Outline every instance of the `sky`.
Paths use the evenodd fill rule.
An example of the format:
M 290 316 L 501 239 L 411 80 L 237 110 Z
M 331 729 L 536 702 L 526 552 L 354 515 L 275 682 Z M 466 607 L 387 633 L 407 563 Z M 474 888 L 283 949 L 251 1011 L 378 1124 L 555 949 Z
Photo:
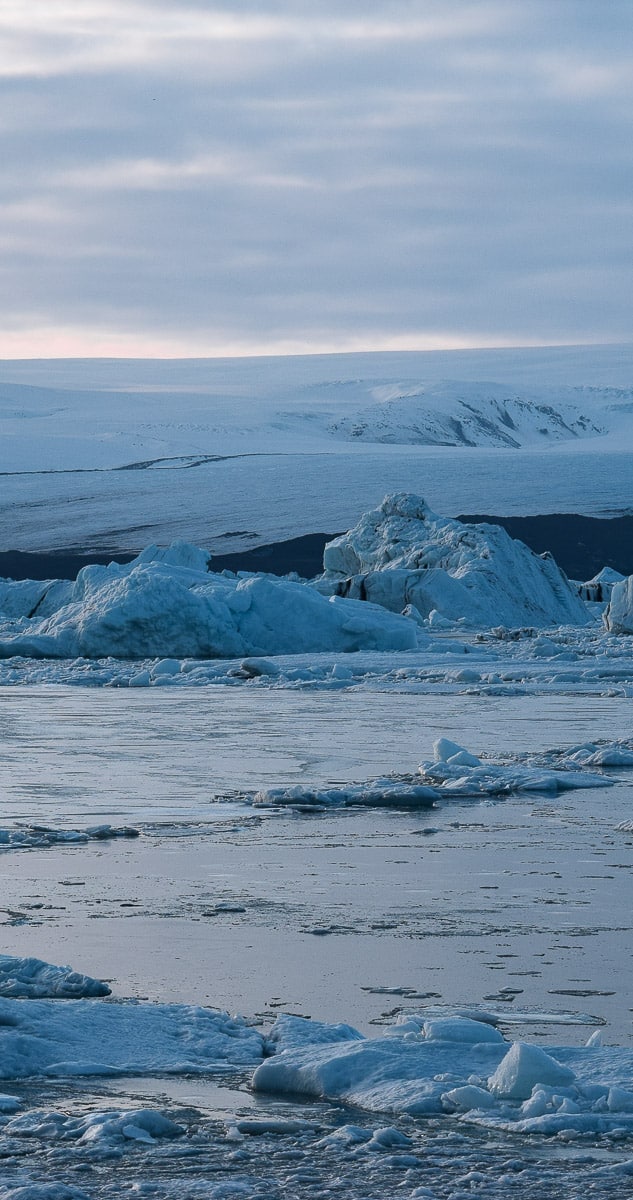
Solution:
M 225 0 L 225 7 L 203 0 L 0 0 L 0 358 L 88 356 L 212 356 L 630 341 L 633 273 L 633 2 L 622 0 Z

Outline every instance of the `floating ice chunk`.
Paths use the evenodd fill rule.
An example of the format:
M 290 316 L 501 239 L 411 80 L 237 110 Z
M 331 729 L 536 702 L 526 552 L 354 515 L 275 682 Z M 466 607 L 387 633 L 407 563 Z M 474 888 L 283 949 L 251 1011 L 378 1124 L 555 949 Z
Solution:
M 486 1042 L 504 1043 L 503 1035 L 495 1026 L 484 1021 L 472 1019 L 467 1017 L 439 1017 L 424 1021 L 422 1028 L 425 1039 L 439 1041 L 460 1042 L 470 1044 L 477 1044 Z
M 206 552 L 181 544 L 174 554 L 152 548 L 127 565 L 91 566 L 81 569 L 69 595 L 64 592 L 59 605 L 45 617 L 35 611 L 16 628 L 15 622 L 0 615 L 0 659 L 18 655 L 39 658 L 102 658 L 135 659 L 158 656 L 163 662 L 150 669 L 149 683 L 159 684 L 180 671 L 179 658 L 232 658 L 253 655 L 253 662 L 268 654 L 416 649 L 418 628 L 413 621 L 374 605 L 322 595 L 310 585 L 259 575 L 241 579 L 208 573 L 200 556 L 206 561 Z M 145 675 L 131 681 L 137 686 L 147 682 Z M 255 666 L 253 674 L 264 673 Z
M 384 1127 L 374 1130 L 367 1145 L 367 1150 L 377 1150 L 382 1151 L 399 1147 L 407 1147 L 412 1145 L 412 1139 L 394 1127 Z
M 614 585 L 624 580 L 626 577 L 612 567 L 605 566 L 588 581 L 577 584 L 579 594 L 584 601 L 594 603 L 604 603 L 609 601 Z
M 12 1119 L 4 1127 L 4 1135 L 62 1139 L 66 1141 L 76 1141 L 82 1144 L 131 1140 L 152 1144 L 159 1139 L 172 1139 L 183 1135 L 185 1131 L 183 1127 L 161 1113 L 152 1109 L 96 1111 L 78 1116 L 70 1116 L 60 1112 L 43 1109 L 34 1109 Z
M 484 763 L 476 759 L 472 765 L 463 763 L 463 756 L 468 752 L 441 738 L 435 745 L 436 761 L 422 763 L 418 769 L 426 785 L 436 787 L 442 796 L 451 795 L 460 797 L 508 794 L 521 791 L 538 791 L 555 792 L 587 788 L 611 786 L 613 781 L 605 776 L 583 771 L 574 771 L 566 768 L 552 769 L 538 765 L 505 764 L 488 761 Z
M 495 1097 L 487 1090 L 479 1086 L 469 1084 L 449 1090 L 441 1095 L 441 1101 L 444 1108 L 447 1112 L 462 1111 L 467 1111 L 475 1109 L 488 1109 L 495 1108 L 497 1104 Z
M 345 788 L 311 789 L 299 785 L 261 790 L 254 795 L 253 804 L 260 807 L 292 806 L 304 808 L 311 807 L 323 808 L 356 806 L 406 808 L 431 808 L 441 795 L 437 789 L 414 782 L 397 782 L 386 780 L 351 786 Z
M 240 664 L 240 669 L 247 677 L 254 678 L 262 676 L 275 676 L 279 674 L 279 669 L 274 662 L 268 659 L 260 658 L 245 658 Z
M 603 619 L 606 629 L 611 633 L 619 635 L 628 635 L 633 634 L 633 574 L 620 582 L 616 582 L 612 589 L 609 603 L 604 613 Z
M 622 1112 L 629 1113 L 633 1112 L 633 1092 L 613 1085 L 609 1090 L 607 1098 L 607 1107 L 610 1112 Z
M 139 830 L 128 826 L 118 827 L 105 824 L 88 827 L 84 830 L 58 829 L 37 825 L 21 827 L 14 829 L 0 829 L 0 845 L 3 849 L 42 848 L 61 845 L 73 845 L 85 843 L 89 840 L 105 840 L 121 838 L 138 838 Z
M 446 738 L 441 738 L 434 741 L 433 750 L 436 762 L 448 762 L 454 765 L 465 766 L 481 766 L 481 760 L 467 751 L 462 747 Z
M 338 1151 L 342 1148 L 346 1148 L 368 1142 L 371 1136 L 371 1131 L 364 1127 L 349 1125 L 344 1125 L 336 1128 L 322 1138 L 317 1144 L 320 1147 L 324 1147 Z
M 537 1085 L 563 1086 L 574 1081 L 575 1077 L 574 1071 L 558 1062 L 539 1047 L 521 1042 L 515 1042 L 488 1081 L 488 1085 L 492 1094 L 500 1098 L 512 1100 L 524 1100 L 531 1096 L 533 1090 Z
M 35 958 L 28 958 L 0 955 L 0 996 L 27 998 L 37 998 L 52 997 L 68 999 L 72 998 L 108 996 L 111 990 L 107 984 L 75 971 L 70 966 L 57 966 Z

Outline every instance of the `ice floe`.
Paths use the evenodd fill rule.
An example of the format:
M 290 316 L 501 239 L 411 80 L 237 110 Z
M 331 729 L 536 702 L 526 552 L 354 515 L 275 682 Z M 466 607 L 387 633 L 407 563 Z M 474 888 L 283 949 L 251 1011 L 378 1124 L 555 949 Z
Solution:
M 140 1003 L 132 1001 L 114 1003 L 106 1000 L 80 999 L 61 1005 L 57 999 L 24 999 L 2 998 L 0 1002 L 0 1078 L 7 1080 L 41 1076 L 58 1078 L 130 1074 L 207 1072 L 255 1065 L 262 1057 L 263 1036 L 243 1019 L 218 1010 L 186 1005 Z
M 586 624 L 590 617 L 576 590 L 549 555 L 537 555 L 496 525 L 466 525 L 434 514 L 419 496 L 402 493 L 386 496 L 379 508 L 365 514 L 354 528 L 326 545 L 324 552 L 324 573 L 321 586 L 346 596 L 364 599 L 398 612 L 411 605 L 424 619 L 433 614 L 436 626 L 440 617 L 484 628 L 500 624 L 540 626 Z
M 38 825 L 20 826 L 12 829 L 0 828 L 0 852 L 4 849 L 27 849 L 80 844 L 93 840 L 102 841 L 121 838 L 132 839 L 139 836 L 139 830 L 130 826 L 116 827 L 109 824 L 95 825 L 82 830 L 55 828 Z
M 0 997 L 27 998 L 31 999 L 42 998 L 75 999 L 89 997 L 100 997 L 109 995 L 111 990 L 108 984 L 77 972 L 68 966 L 57 966 L 38 959 L 0 955 Z
M 336 1037 L 329 1042 L 320 1028 L 316 1044 L 310 1044 L 307 1034 L 284 1047 L 283 1029 L 277 1052 L 257 1067 L 252 1080 L 255 1090 L 277 1095 L 292 1094 L 344 1103 L 380 1113 L 420 1115 L 453 1114 L 467 1121 L 521 1132 L 559 1134 L 562 1130 L 597 1135 L 618 1131 L 618 1136 L 633 1136 L 633 1051 L 619 1047 L 602 1047 L 593 1036 L 585 1047 L 544 1047 L 518 1041 L 508 1043 L 493 1024 L 468 1017 L 424 1019 L 423 1015 L 412 1033 L 410 1021 L 393 1028 L 389 1036 L 362 1039 L 356 1033 L 346 1041 Z
M 614 781 L 610 776 L 592 771 L 588 767 L 633 767 L 633 745 L 629 743 L 590 744 L 565 750 L 552 750 L 543 754 L 526 756 L 527 762 L 516 757 L 511 761 L 483 760 L 445 737 L 434 742 L 434 758 L 420 764 L 417 775 L 395 775 L 358 784 L 334 788 L 313 788 L 302 785 L 262 789 L 253 796 L 253 805 L 260 807 L 289 806 L 297 808 L 327 808 L 355 806 L 412 808 L 431 808 L 438 800 L 495 797 L 525 792 L 542 792 L 554 794 L 571 790 L 610 787 Z

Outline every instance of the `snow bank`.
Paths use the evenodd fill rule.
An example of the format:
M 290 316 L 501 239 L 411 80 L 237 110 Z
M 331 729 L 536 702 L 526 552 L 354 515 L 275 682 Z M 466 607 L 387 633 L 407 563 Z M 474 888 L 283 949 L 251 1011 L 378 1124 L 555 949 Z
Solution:
M 354 1030 L 348 1041 L 334 1035 L 329 1042 L 321 1024 L 316 1028 L 314 1042 L 308 1041 L 309 1031 L 303 1030 L 301 1039 L 284 1047 L 283 1026 L 279 1040 L 280 1050 L 257 1067 L 252 1082 L 254 1090 L 277 1095 L 296 1094 L 350 1105 L 380 1113 L 455 1114 L 464 1121 L 520 1132 L 558 1134 L 562 1131 L 598 1135 L 616 1132 L 618 1136 L 633 1135 L 633 1050 L 616 1047 L 601 1047 L 593 1035 L 586 1047 L 543 1047 L 521 1042 L 508 1043 L 483 1015 L 480 1021 L 468 1017 L 428 1020 L 422 1014 L 392 1029 L 387 1037 L 362 1039 Z
M 633 634 L 633 575 L 613 584 L 609 603 L 604 614 L 604 623 L 607 630 L 611 633 L 618 635 L 628 635 Z
M 208 553 L 183 543 L 176 543 L 166 551 L 150 547 L 129 564 L 84 567 L 73 584 L 40 595 L 41 586 L 4 583 L 0 599 L 0 657 L 101 658 L 135 659 L 154 656 L 202 658 L 235 657 L 304 652 L 413 649 L 417 644 L 416 623 L 377 607 L 335 597 L 325 598 L 318 591 L 296 582 L 259 575 L 242 578 L 208 573 Z
M 18 998 L 51 998 L 74 999 L 85 997 L 109 996 L 111 990 L 107 984 L 77 972 L 68 966 L 57 966 L 35 958 L 24 958 L 5 955 L 0 955 L 0 996 Z
M 390 610 L 400 612 L 409 605 L 425 618 L 436 612 L 442 618 L 482 627 L 499 625 L 520 626 L 585 625 L 589 619 L 585 605 L 550 555 L 539 556 L 495 525 L 468 525 L 435 515 L 420 497 L 401 493 L 387 496 L 378 509 L 365 514 L 354 528 L 326 545 L 324 552 L 324 573 L 318 586 L 335 590 L 339 594 L 380 604 Z
M 70 1077 L 127 1074 L 200 1072 L 255 1065 L 262 1057 L 263 1037 L 240 1017 L 230 1017 L 226 1012 L 187 1005 L 120 1002 L 80 999 L 61 1005 L 56 999 L 0 999 L 0 1078 L 17 1079 L 28 1077 Z

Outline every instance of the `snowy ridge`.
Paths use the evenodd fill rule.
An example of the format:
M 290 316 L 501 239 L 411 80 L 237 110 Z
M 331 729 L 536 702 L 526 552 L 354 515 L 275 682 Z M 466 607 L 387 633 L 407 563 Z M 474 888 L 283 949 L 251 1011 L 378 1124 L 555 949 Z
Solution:
M 35 386 L 9 379 L 20 370 L 14 365 L 0 362 L 0 473 L 165 468 L 186 468 L 227 456 L 260 453 L 314 452 L 342 442 L 428 446 L 536 448 L 617 434 L 631 437 L 633 429 L 633 387 L 553 383 L 545 366 L 538 381 L 527 387 L 503 374 L 482 376 L 476 373 L 493 367 L 515 375 L 512 363 L 474 357 L 470 378 L 435 376 L 430 356 L 410 355 L 420 366 L 420 375 L 402 375 L 403 366 L 411 368 L 406 355 L 324 355 L 314 359 L 201 361 L 197 364 L 153 362 L 139 365 L 120 360 L 118 381 L 113 385 L 107 363 L 85 363 L 82 386 L 77 386 L 73 364 L 49 364 L 47 379 L 58 379 L 57 386 Z
M 404 445 L 484 446 L 514 448 L 543 445 L 554 442 L 597 436 L 606 433 L 608 416 L 614 407 L 625 407 L 633 400 L 633 391 L 601 391 L 579 388 L 545 388 L 529 391 L 513 389 L 498 383 L 471 383 L 445 382 L 431 385 L 411 381 L 400 385 L 386 384 L 367 387 L 368 395 L 376 402 L 330 424 L 329 431 L 336 436 L 371 443 L 390 443 Z M 596 418 L 596 409 L 603 410 Z

